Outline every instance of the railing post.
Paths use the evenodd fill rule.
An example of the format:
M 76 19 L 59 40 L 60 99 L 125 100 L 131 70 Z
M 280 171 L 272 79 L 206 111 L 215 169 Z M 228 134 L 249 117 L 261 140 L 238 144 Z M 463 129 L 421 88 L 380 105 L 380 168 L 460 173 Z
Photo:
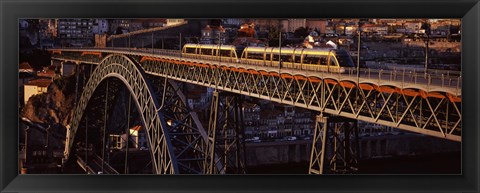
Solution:
M 382 73 L 383 71 L 383 69 L 380 69 L 378 78 L 378 82 L 380 82 Z
M 459 94 L 459 90 L 460 86 L 461 74 L 458 78 L 457 76 L 457 96 Z
M 427 90 L 429 90 L 431 85 L 431 75 L 429 74 L 427 74 Z
M 442 72 L 441 78 L 442 84 L 441 82 L 441 87 L 445 86 L 444 85 L 444 74 Z

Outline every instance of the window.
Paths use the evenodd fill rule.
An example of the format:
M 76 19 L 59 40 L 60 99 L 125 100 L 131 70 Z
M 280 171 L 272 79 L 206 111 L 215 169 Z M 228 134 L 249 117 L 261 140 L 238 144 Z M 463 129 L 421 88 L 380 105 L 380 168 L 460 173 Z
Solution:
M 231 57 L 231 50 L 220 50 L 220 56 L 225 57 Z
M 255 53 L 249 52 L 247 56 L 248 58 L 248 59 L 263 60 L 264 60 L 263 53 Z
M 284 55 L 283 53 L 281 57 L 283 62 L 292 63 L 293 59 L 291 54 L 286 54 Z
M 327 65 L 327 58 L 325 57 L 321 57 L 320 60 L 320 64 L 323 65 Z
M 272 61 L 279 61 L 279 55 L 277 54 L 273 54 Z
M 294 55 L 294 62 L 297 63 L 301 63 L 301 55 Z
M 336 61 L 334 56 L 330 56 L 329 66 L 337 66 L 336 62 L 334 61 Z
M 264 60 L 270 61 L 271 59 L 271 54 L 269 53 L 266 54 L 266 59 Z
M 194 48 L 186 48 L 186 53 L 189 53 L 196 54 L 196 49 Z
M 211 49 L 201 49 L 201 54 L 204 55 L 212 55 L 213 54 L 213 50 Z
M 303 64 L 319 64 L 319 61 L 322 61 L 323 58 L 323 65 L 326 65 L 326 58 L 322 57 L 321 59 L 319 56 L 311 55 L 305 55 L 304 57 Z
M 353 61 L 352 60 L 350 56 L 345 54 L 340 54 L 336 56 L 337 59 L 340 65 L 340 66 L 345 67 L 354 67 Z

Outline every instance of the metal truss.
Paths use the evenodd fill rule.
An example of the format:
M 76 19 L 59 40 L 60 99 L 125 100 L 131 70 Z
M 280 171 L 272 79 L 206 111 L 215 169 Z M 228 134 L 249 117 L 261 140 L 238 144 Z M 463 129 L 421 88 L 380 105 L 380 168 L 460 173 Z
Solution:
M 99 66 L 94 71 L 85 87 L 75 110 L 71 125 L 67 129 L 67 137 L 65 149 L 65 159 L 69 158 L 77 130 L 84 117 L 85 112 L 89 110 L 86 108 L 94 92 L 104 80 L 111 78 L 115 78 L 123 82 L 129 90 L 132 96 L 146 130 L 151 152 L 153 165 L 154 169 L 157 174 L 168 174 L 179 173 L 179 168 L 177 164 L 177 157 L 174 152 L 172 146 L 171 137 L 169 133 L 170 129 L 167 125 L 163 113 L 159 111 L 161 106 L 154 94 L 154 90 L 141 67 L 135 62 L 125 56 L 119 55 L 109 55 L 103 59 Z
M 461 141 L 461 99 L 456 94 L 440 91 L 427 91 L 407 85 L 400 86 L 384 85 L 379 85 L 375 83 L 363 82 L 342 79 L 338 76 L 332 75 L 324 76 L 320 73 L 316 75 L 308 76 L 290 74 L 288 70 L 278 69 L 274 71 L 260 71 L 252 69 L 240 68 L 233 66 L 215 65 L 215 61 L 208 64 L 176 60 L 169 58 L 138 56 L 131 55 L 139 61 L 146 73 L 157 76 L 166 77 L 174 80 L 211 87 L 217 89 L 254 97 L 313 110 L 321 112 L 397 128 L 455 141 Z M 95 59 L 69 56 L 69 60 L 75 58 L 86 62 L 95 63 Z
M 204 173 L 204 162 L 207 155 L 206 147 L 207 133 L 200 122 L 196 113 L 189 108 L 182 90 L 182 86 L 178 84 L 174 81 L 169 79 L 156 76 L 150 76 L 149 78 L 152 82 L 155 94 L 160 102 L 160 110 L 165 117 L 166 122 L 169 129 L 169 133 L 171 137 L 171 141 L 179 169 L 179 173 L 201 174 Z
M 319 114 L 316 118 L 316 124 L 312 144 L 311 154 L 309 168 L 309 174 L 341 173 L 355 173 L 358 169 L 358 155 L 359 151 L 358 138 L 358 129 L 357 120 L 340 117 L 327 117 Z
M 205 160 L 205 172 L 209 174 L 246 173 L 245 158 L 245 146 L 243 137 L 244 135 L 242 107 L 241 105 L 240 96 L 230 93 L 215 91 L 213 94 L 210 111 L 210 115 L 208 131 L 207 152 L 208 157 Z
M 461 101 L 445 93 L 434 92 L 428 93 L 418 89 L 408 88 L 398 88 L 390 86 L 380 86 L 372 84 L 360 84 L 328 78 L 322 79 L 315 77 L 294 76 L 287 74 L 280 74 L 276 72 L 267 72 L 241 69 L 230 67 L 157 59 L 142 60 L 141 64 L 147 73 L 189 83 L 206 86 L 222 90 L 281 103 L 309 109 L 330 114 L 398 128 L 428 135 L 461 142 Z

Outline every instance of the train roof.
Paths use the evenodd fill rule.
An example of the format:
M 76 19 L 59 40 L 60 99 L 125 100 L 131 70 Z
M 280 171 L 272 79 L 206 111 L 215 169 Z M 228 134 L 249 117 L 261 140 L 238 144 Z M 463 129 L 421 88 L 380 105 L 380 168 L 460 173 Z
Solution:
M 277 53 L 281 52 L 283 54 L 294 54 L 292 53 L 299 54 L 303 53 L 306 54 L 328 54 L 328 52 L 333 51 L 337 51 L 336 49 L 330 48 L 316 48 L 312 49 L 304 48 L 294 48 L 282 47 L 281 50 L 277 47 L 246 47 L 245 50 L 247 52 L 262 52 L 262 53 L 266 51 L 269 52 Z
M 219 49 L 219 48 L 223 50 L 223 49 L 228 50 L 235 49 L 235 46 L 231 45 L 225 45 L 209 44 L 193 44 L 189 43 L 184 45 L 184 48 L 194 48 L 211 49 Z

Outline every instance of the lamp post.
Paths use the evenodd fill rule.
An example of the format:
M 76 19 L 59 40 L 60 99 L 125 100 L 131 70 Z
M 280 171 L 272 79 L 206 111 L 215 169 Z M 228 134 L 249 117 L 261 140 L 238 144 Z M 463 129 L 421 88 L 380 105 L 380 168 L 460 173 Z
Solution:
M 282 37 L 281 30 L 279 33 L 279 74 L 280 72 L 280 71 L 282 63 L 281 49 L 281 45 Z
M 426 34 L 426 39 L 425 44 L 426 42 L 425 50 L 426 48 L 425 53 L 425 64 L 424 68 L 425 78 L 427 78 L 428 62 L 428 52 L 429 48 L 428 50 L 429 46 L 429 36 L 430 35 Z
M 221 51 L 221 31 L 219 30 L 218 38 L 218 42 L 219 46 L 218 53 L 217 53 L 219 57 L 219 66 L 221 63 L 221 53 L 220 55 Z
M 179 36 L 179 49 L 181 52 L 182 44 L 182 35 L 180 31 Z
M 30 157 L 28 152 L 29 150 L 28 145 L 29 147 L 28 138 L 29 130 L 30 130 L 29 126 L 26 126 L 25 131 L 25 143 L 24 141 L 25 145 L 25 163 L 26 167 L 28 167 L 30 162 Z
M 358 32 L 357 48 L 357 84 L 359 81 L 359 77 L 360 61 L 360 48 L 361 50 L 360 46 L 361 36 L 361 30 L 359 25 Z

